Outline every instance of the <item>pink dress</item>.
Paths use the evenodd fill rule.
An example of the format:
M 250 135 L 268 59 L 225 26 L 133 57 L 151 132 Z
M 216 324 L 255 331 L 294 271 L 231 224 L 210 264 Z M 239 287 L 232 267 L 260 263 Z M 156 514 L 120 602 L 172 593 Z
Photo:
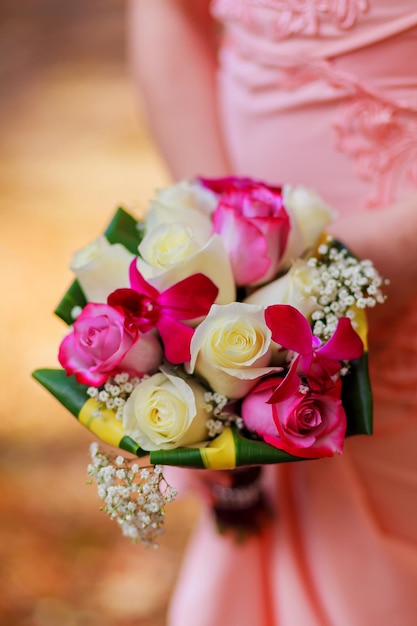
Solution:
M 268 488 L 276 509 L 276 521 L 266 533 L 241 545 L 217 534 L 209 516 L 204 516 L 192 539 L 170 608 L 168 626 L 417 626 L 417 306 L 409 306 L 396 323 L 375 339 L 371 362 L 374 397 L 374 436 L 347 439 L 343 455 L 331 459 L 277 466 L 267 469 Z M 244 174 L 271 182 L 297 182 L 317 189 L 339 212 L 375 210 L 417 188 L 417 0 L 213 0 L 213 15 L 224 24 L 224 39 L 220 53 L 219 98 L 226 142 L 237 174 Z

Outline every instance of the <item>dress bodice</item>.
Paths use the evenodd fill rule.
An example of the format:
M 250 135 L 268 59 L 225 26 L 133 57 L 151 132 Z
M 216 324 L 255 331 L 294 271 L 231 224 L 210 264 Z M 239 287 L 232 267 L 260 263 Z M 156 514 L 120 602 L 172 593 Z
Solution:
M 398 2 L 391 0 L 212 0 L 212 12 L 218 19 L 226 24 L 228 29 L 246 38 L 273 55 L 273 51 L 280 57 L 293 55 L 332 56 L 372 44 L 405 31 L 417 25 L 417 7 L 414 0 L 402 0 Z
M 224 36 L 220 59 L 222 72 L 239 93 L 239 105 L 248 112 L 267 115 L 310 107 L 314 116 L 320 107 L 327 117 L 329 130 L 339 151 L 354 161 L 359 179 L 373 182 L 373 189 L 362 202 L 360 206 L 381 206 L 399 197 L 399 187 L 405 190 L 417 187 L 417 81 L 416 62 L 417 40 L 417 1 L 411 0 L 212 0 L 212 14 L 223 24 Z M 367 193 L 359 184 L 358 194 Z

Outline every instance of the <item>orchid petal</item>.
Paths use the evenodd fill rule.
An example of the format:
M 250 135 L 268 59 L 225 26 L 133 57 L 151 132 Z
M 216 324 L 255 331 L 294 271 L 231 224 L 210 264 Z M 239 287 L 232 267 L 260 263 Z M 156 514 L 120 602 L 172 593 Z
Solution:
M 190 360 L 190 345 L 194 330 L 183 324 L 168 316 L 161 316 L 157 326 L 161 338 L 164 345 L 165 358 L 172 363 L 176 364 L 183 363 Z
M 265 322 L 272 332 L 272 337 L 273 341 L 280 345 L 301 355 L 309 355 L 312 351 L 312 332 L 308 320 L 294 307 L 290 305 L 276 304 L 266 308 L 265 313 Z
M 177 320 L 193 319 L 207 314 L 216 298 L 218 294 L 218 288 L 208 277 L 200 273 L 188 277 L 169 288 L 159 295 L 158 299 L 158 303 L 168 315 Z
M 299 362 L 299 357 L 294 359 L 292 363 L 288 372 L 274 391 L 272 395 L 267 402 L 270 404 L 274 404 L 282 401 L 286 398 L 290 396 L 295 394 L 298 390 L 300 385 L 300 379 L 297 373 L 297 369 Z
M 147 332 L 155 327 L 160 314 L 158 306 L 148 296 L 144 295 L 133 289 L 118 289 L 108 296 L 108 302 L 109 305 L 117 309 L 122 309 L 130 314 L 134 325 L 143 333 Z
M 353 327 L 350 318 L 340 318 L 336 330 L 332 336 L 322 347 L 317 350 L 317 353 L 330 359 L 337 360 L 349 360 L 359 358 L 363 353 L 364 347 L 361 339 Z
M 137 268 L 136 261 L 136 257 L 130 265 L 129 272 L 130 284 L 133 290 L 134 290 L 141 294 L 145 295 L 154 300 L 156 300 L 159 294 L 159 292 L 149 283 L 145 279 L 142 275 Z

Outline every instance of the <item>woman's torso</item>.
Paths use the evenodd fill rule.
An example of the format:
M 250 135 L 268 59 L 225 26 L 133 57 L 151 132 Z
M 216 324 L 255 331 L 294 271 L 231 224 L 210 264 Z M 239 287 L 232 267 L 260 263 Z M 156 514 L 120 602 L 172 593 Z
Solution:
M 236 173 L 260 178 L 273 183 L 286 182 L 301 183 L 316 189 L 341 213 L 368 209 L 373 211 L 417 189 L 417 0 L 214 0 L 213 13 L 224 24 L 224 40 L 220 55 L 219 95 L 224 132 Z M 370 440 L 359 436 L 349 441 L 342 459 L 344 470 L 351 465 L 351 485 L 359 485 L 369 511 L 373 511 L 381 531 L 417 549 L 417 471 L 416 460 L 417 434 L 417 300 L 415 296 L 409 308 L 378 337 L 370 357 L 374 396 L 375 436 Z M 325 497 L 317 483 L 324 480 L 320 464 L 301 464 L 289 473 L 302 475 L 309 492 L 308 499 Z M 413 555 L 413 566 L 417 568 L 417 554 Z M 410 293 L 416 293 L 416 285 L 410 285 Z
M 202 525 L 190 549 L 169 624 L 265 626 L 374 626 L 415 626 L 417 611 L 417 466 L 417 305 L 389 327 L 371 358 L 375 413 L 375 434 L 372 438 L 353 437 L 346 443 L 344 455 L 318 461 L 280 465 L 268 469 L 269 493 L 276 508 L 276 517 L 265 538 L 238 545 L 218 538 L 209 523 Z M 358 211 L 372 205 L 372 210 L 417 188 L 417 0 L 212 0 L 213 13 L 225 28 L 220 54 L 219 96 L 224 135 L 235 172 L 272 182 L 298 182 L 316 188 L 339 212 Z

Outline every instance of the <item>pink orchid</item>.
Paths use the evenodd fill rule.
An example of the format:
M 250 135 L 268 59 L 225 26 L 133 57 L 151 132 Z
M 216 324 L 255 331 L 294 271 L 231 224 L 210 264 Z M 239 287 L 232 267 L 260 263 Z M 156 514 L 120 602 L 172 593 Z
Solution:
M 195 274 L 175 284 L 164 291 L 160 292 L 144 278 L 137 268 L 135 259 L 130 266 L 130 289 L 119 289 L 110 294 L 108 302 L 111 306 L 120 307 L 129 313 L 133 323 L 141 332 L 146 333 L 155 328 L 157 329 L 164 345 L 166 359 L 173 363 L 182 363 L 190 360 L 190 343 L 194 332 L 192 328 L 180 322 L 206 315 L 218 294 L 218 289 L 214 283 L 203 274 Z
M 241 414 L 246 427 L 262 436 L 265 442 L 292 455 L 305 458 L 319 458 L 331 456 L 342 452 L 346 428 L 346 416 L 341 399 L 341 382 L 339 378 L 330 389 L 315 390 L 309 387 L 297 372 L 299 356 L 294 361 L 285 378 L 273 377 L 261 382 L 245 399 L 242 404 Z
M 313 335 L 308 321 L 294 306 L 277 304 L 269 307 L 265 310 L 265 322 L 272 332 L 272 340 L 278 344 L 300 356 L 298 360 L 298 372 L 309 377 L 311 386 L 322 389 L 324 385 L 333 386 L 334 378 L 340 370 L 340 361 L 355 359 L 361 356 L 364 349 L 362 341 L 354 329 L 349 318 L 340 318 L 335 331 L 331 337 L 326 343 L 322 344 L 318 338 Z

